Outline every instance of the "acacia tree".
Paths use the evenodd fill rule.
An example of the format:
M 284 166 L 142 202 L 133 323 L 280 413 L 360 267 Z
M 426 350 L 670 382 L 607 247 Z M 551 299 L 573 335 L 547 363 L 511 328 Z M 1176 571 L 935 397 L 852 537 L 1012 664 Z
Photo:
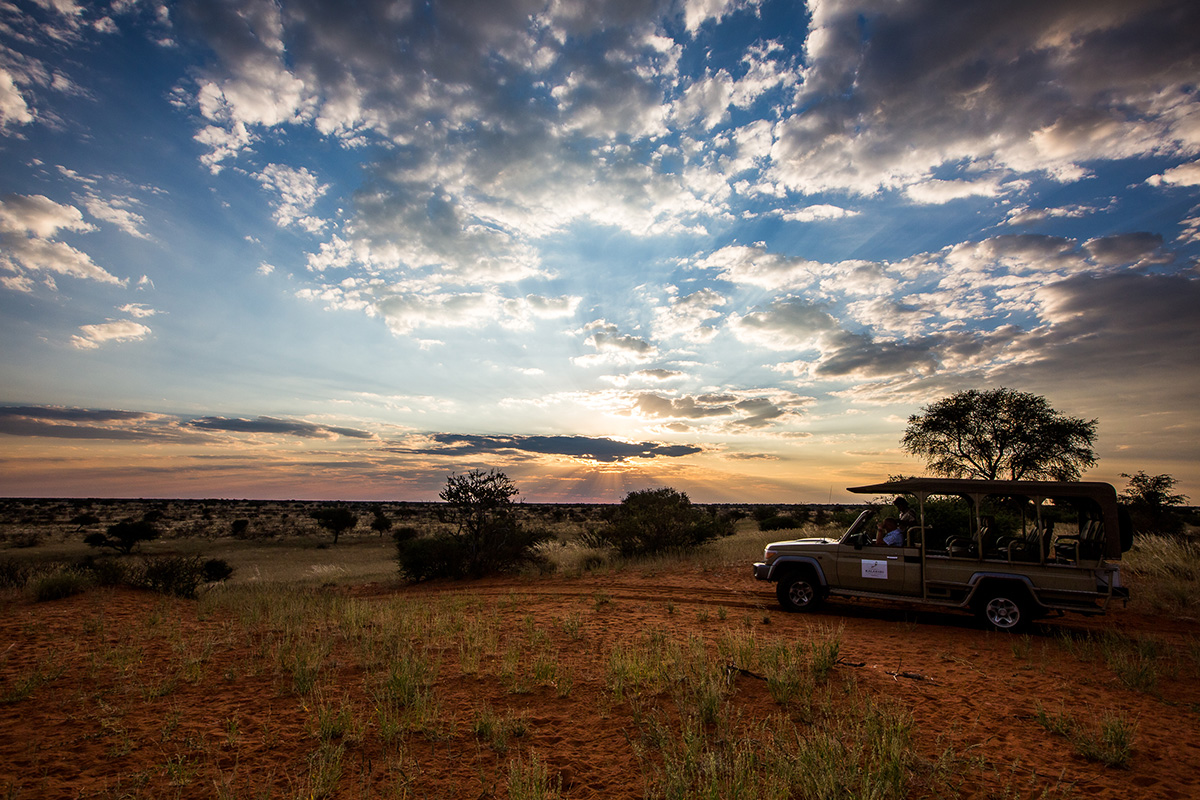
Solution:
M 345 506 L 333 506 L 335 507 L 318 508 L 311 515 L 318 525 L 332 534 L 334 546 L 342 533 L 357 526 L 358 518 L 356 514 Z
M 549 539 L 548 532 L 523 526 L 517 516 L 515 498 L 520 492 L 504 472 L 475 470 L 462 475 L 450 475 L 439 497 L 448 504 L 443 515 L 454 527 L 453 531 L 420 538 L 397 537 L 398 555 L 401 572 L 414 581 L 437 577 L 478 577 L 539 561 L 537 545 Z
M 1052 408 L 1043 396 L 1006 388 L 990 390 L 971 390 L 960 392 L 925 407 L 923 413 L 910 416 L 901 444 L 904 450 L 925 460 L 927 468 L 935 474 L 950 477 L 1021 480 L 1078 480 L 1083 470 L 1094 465 L 1097 459 L 1092 447 L 1096 432 L 1097 421 L 1066 416 Z
M 1118 499 L 1129 508 L 1135 530 L 1140 533 L 1154 532 L 1176 534 L 1183 530 L 1183 520 L 1173 512 L 1173 508 L 1184 505 L 1188 499 L 1187 495 L 1172 493 L 1178 481 L 1169 474 L 1150 476 L 1140 469 L 1136 474 L 1121 473 L 1121 477 L 1128 479 L 1128 486 Z

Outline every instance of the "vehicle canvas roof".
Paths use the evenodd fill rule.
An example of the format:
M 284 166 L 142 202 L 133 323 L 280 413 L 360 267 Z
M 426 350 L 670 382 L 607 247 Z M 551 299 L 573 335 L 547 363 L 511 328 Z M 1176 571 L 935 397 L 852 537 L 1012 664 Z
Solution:
M 1105 557 L 1119 559 L 1123 551 L 1128 549 L 1132 539 L 1132 531 L 1123 531 L 1114 486 L 1104 482 L 1016 481 L 917 477 L 858 487 L 849 487 L 848 491 L 859 494 L 891 494 L 984 496 L 990 495 L 1064 499 L 1079 498 L 1092 500 L 1099 507 L 1105 523 Z

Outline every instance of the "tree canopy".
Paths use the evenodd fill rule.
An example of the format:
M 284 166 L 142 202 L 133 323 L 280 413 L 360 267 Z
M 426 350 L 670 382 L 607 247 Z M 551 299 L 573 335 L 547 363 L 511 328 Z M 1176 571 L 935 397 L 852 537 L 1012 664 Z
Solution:
M 1052 408 L 1043 396 L 1006 388 L 989 390 L 969 390 L 957 393 L 924 407 L 923 413 L 910 416 L 901 444 L 905 451 L 924 459 L 929 470 L 938 475 L 963 478 L 1023 480 L 1079 480 L 1083 470 L 1095 465 L 1097 458 L 1092 448 L 1096 433 L 1097 421 L 1067 416 Z

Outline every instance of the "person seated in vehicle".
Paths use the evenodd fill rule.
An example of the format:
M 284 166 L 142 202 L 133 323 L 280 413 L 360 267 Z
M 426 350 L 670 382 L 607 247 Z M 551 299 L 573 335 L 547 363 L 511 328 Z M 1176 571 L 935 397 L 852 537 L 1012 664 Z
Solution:
M 902 497 L 896 497 L 893 503 L 898 512 L 897 519 L 902 531 L 907 532 L 909 528 L 918 526 L 918 520 L 916 515 L 912 510 L 906 498 Z
M 875 544 L 879 546 L 902 546 L 904 543 L 904 534 L 901 529 L 899 521 L 896 518 L 890 517 L 885 519 L 877 525 L 877 530 Z

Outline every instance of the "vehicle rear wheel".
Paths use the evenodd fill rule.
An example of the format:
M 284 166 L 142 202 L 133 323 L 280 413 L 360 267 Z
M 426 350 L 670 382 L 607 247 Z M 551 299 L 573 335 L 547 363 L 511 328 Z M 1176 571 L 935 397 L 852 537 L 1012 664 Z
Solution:
M 986 625 L 992 629 L 1003 632 L 1017 632 L 1028 626 L 1032 615 L 1027 601 L 1018 590 L 999 589 L 988 592 L 979 608 L 979 613 Z
M 787 574 L 777 583 L 777 598 L 784 611 L 791 612 L 801 612 L 810 611 L 818 607 L 823 599 L 822 588 L 808 571 Z

